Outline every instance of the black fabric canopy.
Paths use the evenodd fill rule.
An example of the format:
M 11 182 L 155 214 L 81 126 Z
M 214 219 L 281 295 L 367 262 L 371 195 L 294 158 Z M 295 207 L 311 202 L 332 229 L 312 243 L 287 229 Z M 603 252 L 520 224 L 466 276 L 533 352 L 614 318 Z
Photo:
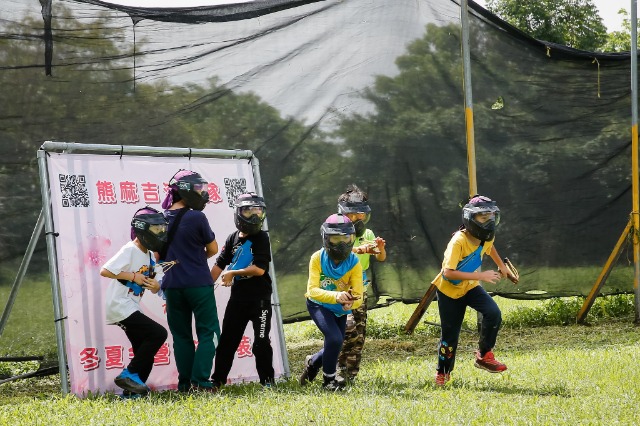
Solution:
M 309 256 L 321 246 L 319 226 L 336 209 L 337 197 L 351 182 L 368 191 L 373 214 L 369 227 L 387 241 L 388 261 L 373 264 L 372 303 L 388 298 L 406 302 L 418 301 L 438 271 L 447 242 L 461 221 L 460 205 L 468 196 L 459 3 L 449 0 L 393 0 L 258 1 L 185 8 L 146 8 L 110 5 L 102 1 L 41 0 L 41 6 L 26 0 L 5 0 L 0 3 L 0 208 L 0 259 L 7 272 L 1 284 L 10 284 L 15 266 L 24 253 L 41 207 L 36 151 L 44 140 L 93 143 L 215 148 L 252 150 L 260 160 L 282 310 L 286 322 L 306 318 L 304 295 Z M 630 55 L 586 52 L 531 39 L 470 1 L 472 72 L 478 191 L 496 200 L 503 214 L 495 246 L 521 269 L 519 286 L 504 282 L 486 289 L 510 298 L 540 298 L 587 294 L 627 222 L 631 208 Z M 603 290 L 607 293 L 630 292 L 634 284 L 631 249 L 625 250 Z M 41 242 L 30 266 L 46 273 L 46 247 Z

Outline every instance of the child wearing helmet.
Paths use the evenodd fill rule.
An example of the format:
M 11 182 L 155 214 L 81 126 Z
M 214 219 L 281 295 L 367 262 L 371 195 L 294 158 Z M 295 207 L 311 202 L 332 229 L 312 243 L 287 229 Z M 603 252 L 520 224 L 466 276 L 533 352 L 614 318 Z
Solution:
M 271 257 L 270 241 L 268 233 L 261 228 L 266 217 L 266 205 L 263 198 L 254 193 L 246 193 L 238 196 L 234 203 L 234 219 L 237 230 L 228 236 L 214 265 L 211 270 L 211 275 L 214 281 L 220 279 L 223 286 L 231 288 L 231 295 L 225 310 L 220 341 L 216 351 L 215 366 L 212 381 L 215 387 L 219 387 L 227 383 L 228 375 L 231 369 L 236 351 L 239 346 L 248 323 L 252 323 L 254 334 L 253 352 L 260 383 L 268 387 L 274 382 L 273 352 L 269 335 L 271 326 L 272 310 L 271 296 L 272 292 L 272 282 L 269 272 Z
M 441 271 L 432 282 L 437 288 L 438 307 L 441 320 L 441 336 L 438 350 L 437 371 L 435 382 L 437 386 L 444 386 L 450 379 L 450 374 L 454 367 L 459 336 L 467 305 L 483 315 L 480 330 L 479 347 L 475 354 L 475 366 L 493 373 L 498 373 L 506 370 L 507 366 L 495 359 L 492 349 L 495 345 L 499 328 L 502 321 L 500 309 L 478 281 L 494 283 L 502 278 L 506 278 L 506 268 L 494 246 L 495 232 L 500 220 L 500 211 L 495 202 L 488 197 L 476 195 L 462 208 L 462 226 L 453 235 L 445 251 Z M 478 271 L 483 257 L 487 252 L 499 268 L 499 271 L 492 270 Z
M 370 262 L 370 256 L 381 262 L 386 260 L 386 243 L 384 239 L 375 236 L 372 230 L 366 227 L 371 215 L 371 209 L 368 202 L 368 195 L 354 184 L 348 186 L 345 192 L 338 197 L 338 212 L 348 217 L 354 224 L 356 238 L 352 251 L 356 254 L 362 266 L 364 288 L 362 305 L 358 308 L 352 309 L 352 313 L 347 316 L 346 329 L 344 343 L 338 359 L 338 380 L 354 381 L 359 370 L 366 333 L 367 311 L 367 289 L 369 281 L 367 274 Z
M 163 261 L 179 261 L 175 266 L 166 272 L 162 282 L 162 286 L 166 299 L 167 321 L 174 340 L 173 346 L 178 374 L 178 391 L 186 392 L 191 390 L 209 392 L 214 390 L 210 378 L 220 330 L 214 291 L 214 283 L 207 260 L 218 252 L 218 245 L 206 215 L 202 212 L 209 198 L 207 181 L 198 173 L 188 170 L 180 170 L 170 179 L 167 195 L 162 204 L 169 226 L 169 235 L 167 245 L 160 256 Z M 196 339 L 194 339 L 192 325 L 195 318 Z
M 160 284 L 155 278 L 155 257 L 152 252 L 162 249 L 167 237 L 167 223 L 161 213 L 149 206 L 136 211 L 131 222 L 131 240 L 127 243 L 101 268 L 100 275 L 111 279 L 106 294 L 106 323 L 120 326 L 131 343 L 134 355 L 130 363 L 115 379 L 116 385 L 123 389 L 123 396 L 141 395 L 150 391 L 146 383 L 152 369 L 155 355 L 167 338 L 167 330 L 141 312 L 140 301 L 146 289 L 155 294 L 160 290 Z
M 313 381 L 321 368 L 323 373 L 323 388 L 332 391 L 343 390 L 344 382 L 336 381 L 336 368 L 339 354 L 343 344 L 346 325 L 347 314 L 361 306 L 363 293 L 362 267 L 357 257 L 352 251 L 355 239 L 355 227 L 348 217 L 341 214 L 333 214 L 327 218 L 320 228 L 324 247 L 313 254 L 309 264 L 309 276 L 305 295 L 309 314 L 324 336 L 324 346 L 318 352 L 305 358 L 304 369 L 300 378 L 300 385 Z

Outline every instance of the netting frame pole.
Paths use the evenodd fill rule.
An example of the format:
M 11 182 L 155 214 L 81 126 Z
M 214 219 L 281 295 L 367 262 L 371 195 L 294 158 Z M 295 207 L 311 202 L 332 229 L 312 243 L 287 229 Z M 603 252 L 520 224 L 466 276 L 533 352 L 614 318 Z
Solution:
M 270 276 L 272 280 L 273 311 L 276 317 L 276 322 L 279 328 L 281 353 L 283 358 L 284 370 L 285 377 L 289 378 L 291 377 L 291 373 L 286 344 L 286 339 L 284 331 L 279 294 L 277 290 L 277 283 L 272 250 L 270 245 L 271 260 L 269 265 L 270 269 Z M 260 171 L 259 166 L 259 161 L 257 157 L 253 156 L 251 162 L 255 185 L 257 194 L 264 198 Z M 265 218 L 262 228 L 268 232 L 268 218 Z
M 470 34 L 469 27 L 468 4 L 468 0 L 461 0 L 461 12 L 460 16 L 461 24 L 461 50 L 463 66 L 463 80 L 465 111 L 465 121 L 467 152 L 468 180 L 469 180 L 469 198 L 478 193 L 477 184 L 476 158 L 475 151 L 475 140 L 473 114 L 472 82 L 471 73 L 471 66 L 469 42 Z M 436 286 L 430 285 L 414 312 L 405 326 L 405 332 L 411 334 L 430 304 L 436 297 Z M 477 312 L 478 324 L 482 322 L 482 314 Z
M 61 302 L 57 259 L 50 191 L 50 186 L 47 168 L 46 151 L 39 149 L 37 155 L 41 186 L 42 201 L 45 224 L 45 235 L 46 237 L 50 279 L 54 312 L 54 320 L 56 335 L 58 361 L 61 384 L 61 390 L 63 395 L 67 395 L 69 391 L 68 370 L 66 360 L 67 359 L 63 324 L 61 316 L 63 311 Z
M 616 261 L 617 261 L 623 250 L 624 243 L 629 236 L 629 234 L 633 228 L 633 220 L 631 217 L 628 222 L 603 268 L 600 274 L 578 313 L 576 320 L 578 324 L 585 324 L 586 317 L 594 302 L 597 296 L 607 279 Z
M 639 217 L 640 203 L 638 175 L 638 109 L 637 60 L 637 0 L 631 0 L 631 74 L 632 126 L 632 189 L 633 207 L 632 211 L 633 231 L 634 274 L 635 315 L 634 324 L 640 324 L 640 248 L 639 243 L 640 219 Z
M 22 283 L 36 246 L 38 239 L 42 232 L 44 225 L 44 214 L 42 209 L 40 212 L 25 254 L 22 260 L 17 274 L 11 289 L 10 294 L 1 318 L 0 319 L 0 338 L 2 335 L 17 296 L 18 290 Z

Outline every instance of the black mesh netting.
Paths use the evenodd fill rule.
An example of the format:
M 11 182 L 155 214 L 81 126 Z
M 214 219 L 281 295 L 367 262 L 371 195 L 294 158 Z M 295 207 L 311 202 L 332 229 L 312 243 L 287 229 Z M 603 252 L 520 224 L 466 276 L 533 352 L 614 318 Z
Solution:
M 97 1 L 40 0 L 3 0 L 0 4 L 0 222 L 0 259 L 9 271 L 23 255 L 41 207 L 36 151 L 45 139 L 71 142 L 253 150 L 260 161 L 283 316 L 287 322 L 305 317 L 304 294 L 309 256 L 320 247 L 319 225 L 336 208 L 338 194 L 352 181 L 368 191 L 373 211 L 370 227 L 387 241 L 388 261 L 373 265 L 375 295 L 413 303 L 421 297 L 438 270 L 447 241 L 460 222 L 460 204 L 468 194 L 459 4 L 450 0 L 392 0 L 258 1 L 254 4 L 167 10 L 112 9 Z M 583 52 L 531 39 L 470 2 L 474 117 L 479 191 L 497 200 L 504 216 L 495 243 L 501 255 L 508 256 L 521 271 L 520 285 L 505 283 L 487 288 L 510 298 L 537 298 L 587 294 L 626 224 L 631 208 L 630 55 Z M 627 247 L 604 287 L 606 294 L 632 291 L 633 267 Z M 45 246 L 41 241 L 29 268 L 47 272 Z M 4 286 L 14 277 L 3 273 Z

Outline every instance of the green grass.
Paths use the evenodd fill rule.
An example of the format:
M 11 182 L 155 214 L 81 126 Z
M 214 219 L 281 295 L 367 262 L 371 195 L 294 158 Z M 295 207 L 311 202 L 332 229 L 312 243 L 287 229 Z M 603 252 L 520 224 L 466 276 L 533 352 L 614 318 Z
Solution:
M 476 344 L 475 312 L 469 311 L 464 326 L 470 333 L 462 333 L 456 367 L 451 385 L 439 390 L 433 384 L 438 327 L 422 322 L 411 337 L 400 332 L 416 306 L 397 304 L 370 312 L 369 331 L 361 373 L 355 385 L 342 394 L 326 394 L 316 382 L 304 388 L 295 383 L 304 357 L 322 346 L 321 335 L 309 321 L 284 325 L 293 378 L 267 391 L 254 384 L 227 387 L 220 395 L 181 395 L 171 392 L 160 393 L 135 401 L 122 401 L 111 395 L 80 399 L 73 396 L 61 397 L 59 379 L 55 377 L 23 380 L 0 385 L 0 425 L 152 424 L 157 425 L 196 424 L 238 425 L 310 425 L 519 424 L 636 424 L 640 414 L 640 337 L 629 308 L 630 296 L 598 300 L 589 319 L 591 326 L 579 326 L 569 321 L 581 299 L 563 299 L 559 301 L 519 301 L 497 298 L 503 312 L 504 322 L 495 351 L 498 359 L 508 364 L 509 370 L 502 374 L 490 374 L 474 368 L 472 354 Z M 21 343 L 12 343 L 7 351 L 5 336 L 1 340 L 0 353 L 16 355 L 15 351 L 32 354 L 32 348 L 48 349 L 31 343 L 49 341 L 50 337 L 38 337 L 44 327 L 53 328 L 49 321 L 38 322 L 31 308 L 31 316 L 23 317 L 16 303 L 16 316 L 27 320 L 11 326 L 23 329 L 25 337 L 18 332 L 12 335 Z M 434 323 L 439 322 L 435 303 L 422 319 Z M 36 282 L 26 285 L 28 294 L 39 288 Z M 550 316 L 554 318 L 557 325 L 544 325 Z M 28 298 L 32 309 L 39 296 Z M 12 364 L 8 369 L 24 368 Z

